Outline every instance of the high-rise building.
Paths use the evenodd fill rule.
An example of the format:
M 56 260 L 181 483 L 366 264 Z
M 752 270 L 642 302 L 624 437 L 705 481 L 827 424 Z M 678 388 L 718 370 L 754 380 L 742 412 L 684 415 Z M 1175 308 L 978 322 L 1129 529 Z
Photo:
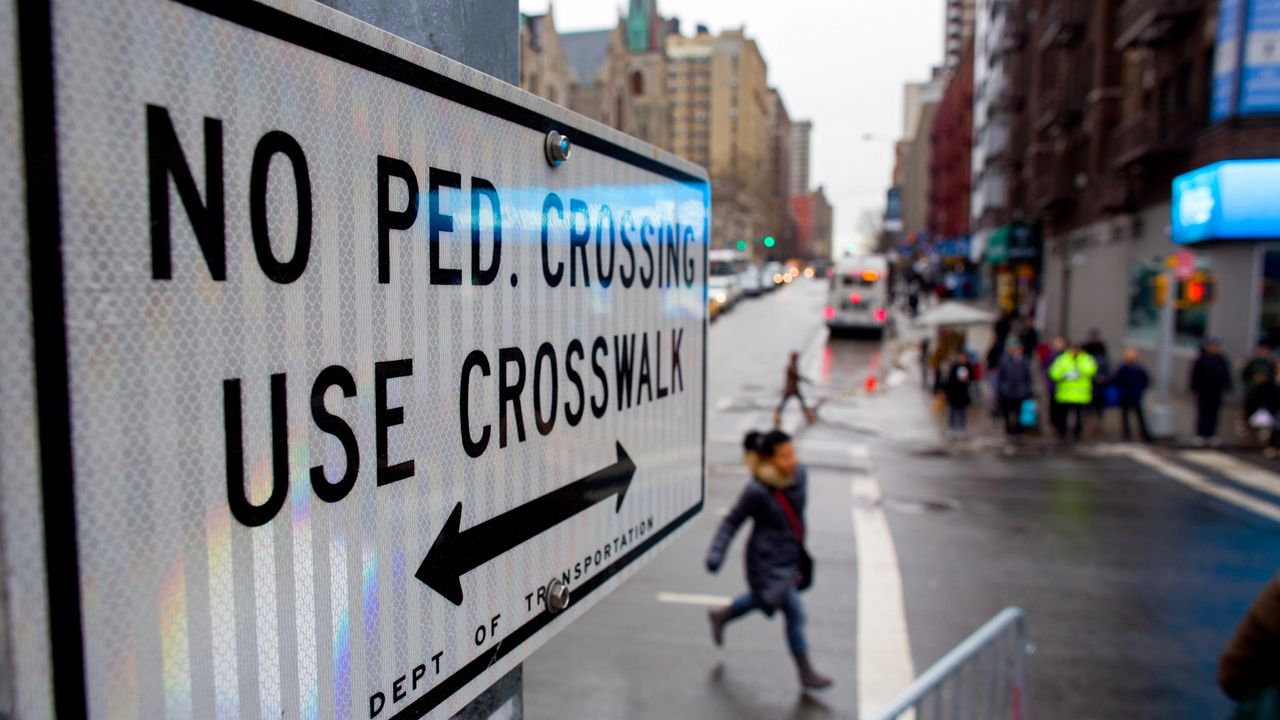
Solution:
M 968 237 L 970 222 L 970 192 L 971 182 L 973 83 L 973 43 L 970 37 L 960 62 L 949 76 L 930 136 L 931 140 L 929 205 L 928 226 L 931 234 L 942 238 L 962 240 Z M 962 264 L 970 259 L 966 242 L 951 243 L 950 248 L 962 247 L 963 258 L 957 253 L 957 261 Z
M 713 180 L 713 247 L 727 247 L 746 240 L 754 249 L 765 235 L 771 233 L 771 199 L 779 189 L 774 187 L 775 176 L 759 169 L 769 167 L 774 150 L 770 93 L 767 83 L 765 62 L 755 42 L 740 29 L 726 30 L 714 36 L 703 26 L 692 36 L 668 35 L 666 41 L 668 60 L 668 94 L 671 111 L 671 150 L 707 167 Z
M 953 71 L 958 67 L 965 48 L 965 42 L 973 33 L 975 18 L 975 5 L 977 0 L 946 0 L 946 8 L 944 46 L 944 69 L 949 73 Z
M 769 232 L 777 241 L 771 252 L 775 257 L 786 258 L 798 256 L 795 234 L 795 222 L 789 202 L 790 190 L 794 185 L 792 178 L 794 163 L 791 140 L 793 133 L 793 124 L 780 92 L 775 88 L 770 88 L 771 113 L 770 118 L 773 134 L 772 146 L 774 150 L 771 169 L 774 179 L 773 186 L 776 190 L 772 197 L 772 219 Z
M 812 122 L 808 120 L 798 120 L 791 123 L 789 140 L 791 165 L 789 195 L 802 195 L 809 191 L 810 174 Z

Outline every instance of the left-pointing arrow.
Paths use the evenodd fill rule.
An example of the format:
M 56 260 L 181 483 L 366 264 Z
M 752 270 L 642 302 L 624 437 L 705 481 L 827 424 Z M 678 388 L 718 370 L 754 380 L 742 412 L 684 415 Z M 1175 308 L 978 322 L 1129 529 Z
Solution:
M 465 530 L 460 530 L 462 503 L 457 503 L 415 574 L 416 578 L 456 605 L 462 605 L 461 576 L 596 504 L 613 496 L 617 496 L 615 511 L 619 510 L 637 467 L 619 442 L 616 446 L 617 462 L 572 483 Z

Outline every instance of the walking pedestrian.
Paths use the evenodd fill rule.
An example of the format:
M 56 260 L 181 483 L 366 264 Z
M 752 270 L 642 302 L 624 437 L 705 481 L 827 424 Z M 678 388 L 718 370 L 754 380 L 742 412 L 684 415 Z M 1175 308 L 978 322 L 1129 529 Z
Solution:
M 1049 375 L 1055 384 L 1055 397 L 1060 409 L 1061 423 L 1058 429 L 1059 439 L 1065 441 L 1069 430 L 1074 440 L 1079 441 L 1082 436 L 1084 410 L 1089 407 L 1093 399 L 1093 379 L 1097 372 L 1097 365 L 1092 356 L 1079 346 L 1074 346 L 1057 357 L 1050 366 Z
M 1109 358 L 1106 344 L 1102 339 L 1100 331 L 1096 329 L 1091 329 L 1083 346 L 1083 350 L 1093 358 L 1097 366 L 1097 372 L 1093 379 L 1093 396 L 1091 406 L 1098 419 L 1099 428 L 1101 427 L 1105 412 L 1106 404 L 1106 386 L 1110 381 L 1110 369 Z
M 1122 363 L 1116 371 L 1113 382 L 1118 392 L 1122 422 L 1122 432 L 1125 442 L 1132 439 L 1130 420 L 1131 413 L 1135 416 L 1140 435 L 1144 442 L 1149 442 L 1153 439 L 1148 430 L 1143 408 L 1143 397 L 1149 386 L 1149 374 L 1139 361 L 1137 350 L 1133 348 L 1126 348 L 1123 354 Z
M 721 523 L 706 557 L 706 568 L 718 573 L 734 535 L 747 518 L 753 521 L 746 552 L 746 573 L 749 590 L 734 599 L 730 605 L 709 612 L 713 643 L 722 646 L 725 624 L 758 609 L 771 617 L 779 608 L 785 617 L 787 641 L 804 688 L 819 689 L 830 686 L 833 680 L 815 671 L 810 661 L 804 628 L 805 613 L 799 590 L 812 581 L 812 561 L 804 547 L 807 473 L 796 457 L 794 445 L 788 435 L 776 429 L 766 433 L 750 432 L 744 440 L 745 461 L 753 476 L 734 507 Z
M 1017 438 L 1021 436 L 1023 429 L 1021 417 L 1023 403 L 1032 396 L 1032 375 L 1030 363 L 1021 344 L 1017 341 L 1012 341 L 1000 364 L 997 379 L 997 393 L 1000 410 L 1004 420 L 1006 434 L 1011 438 Z
M 1245 364 L 1242 370 L 1241 375 L 1244 398 L 1242 417 L 1243 425 L 1247 432 L 1253 430 L 1250 421 L 1257 410 L 1264 406 L 1259 392 L 1275 379 L 1275 360 L 1272 356 L 1270 347 L 1266 342 L 1262 342 L 1257 345 L 1254 355 Z
M 975 378 L 974 368 L 968 355 L 964 350 L 959 350 L 956 354 L 949 368 L 942 388 L 948 408 L 948 432 L 951 439 L 963 439 L 966 434 L 968 409 L 972 399 L 972 384 Z
M 1236 717 L 1257 718 L 1274 718 L 1280 715 L 1280 575 L 1274 576 L 1250 606 L 1220 659 L 1218 671 L 1219 685 L 1228 696 L 1242 704 Z
M 1198 445 L 1208 444 L 1214 446 L 1220 445 L 1217 429 L 1220 411 L 1224 396 L 1232 390 L 1232 381 L 1229 363 L 1221 353 L 1220 342 L 1216 337 L 1211 337 L 1203 345 L 1199 356 L 1193 365 L 1190 377 L 1190 390 L 1197 398 L 1197 413 L 1196 434 L 1192 441 Z
M 799 373 L 798 365 L 799 357 L 799 352 L 791 352 L 786 369 L 782 398 L 775 411 L 773 422 L 775 428 L 781 425 L 782 414 L 788 401 L 793 397 L 799 401 L 806 421 L 812 424 L 816 419 L 816 414 L 807 404 L 800 390 L 800 382 L 811 382 Z

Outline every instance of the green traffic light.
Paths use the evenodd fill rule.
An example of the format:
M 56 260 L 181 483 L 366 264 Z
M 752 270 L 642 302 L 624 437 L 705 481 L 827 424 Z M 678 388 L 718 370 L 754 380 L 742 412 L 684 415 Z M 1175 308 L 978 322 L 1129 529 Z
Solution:
M 768 248 L 773 248 L 776 242 L 772 236 L 766 236 L 763 241 L 764 246 Z
M 738 240 L 736 246 L 738 251 L 745 251 L 747 248 L 747 242 L 744 240 Z

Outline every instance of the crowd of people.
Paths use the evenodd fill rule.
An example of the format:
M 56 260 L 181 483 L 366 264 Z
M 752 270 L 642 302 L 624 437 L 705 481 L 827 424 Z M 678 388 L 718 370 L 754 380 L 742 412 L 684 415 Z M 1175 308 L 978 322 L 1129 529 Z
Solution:
M 971 407 L 985 407 L 1003 426 L 1004 433 L 1014 443 L 1027 434 L 1050 432 L 1061 442 L 1080 441 L 1087 435 L 1101 435 L 1111 409 L 1118 415 L 1123 440 L 1154 440 L 1144 409 L 1144 399 L 1152 382 L 1135 348 L 1125 348 L 1114 365 L 1106 343 L 1098 331 L 1092 329 L 1082 341 L 1072 342 L 1060 336 L 1043 343 L 1031 322 L 1005 314 L 995 323 L 993 340 L 982 361 L 966 345 L 963 331 L 941 330 L 934 346 L 928 338 L 921 343 L 922 382 L 932 385 L 937 410 L 946 410 L 949 438 L 965 439 Z M 1267 344 L 1259 344 L 1254 355 L 1235 372 L 1222 350 L 1219 339 L 1207 338 L 1190 370 L 1187 387 L 1195 401 L 1196 422 L 1192 442 L 1197 445 L 1220 446 L 1219 422 L 1224 402 L 1235 390 L 1237 377 L 1243 390 L 1242 415 L 1235 425 L 1246 442 L 1262 446 L 1267 458 L 1280 456 L 1280 360 Z M 1047 401 L 1047 413 L 1042 412 L 1042 400 Z M 1047 414 L 1048 428 L 1041 427 Z

